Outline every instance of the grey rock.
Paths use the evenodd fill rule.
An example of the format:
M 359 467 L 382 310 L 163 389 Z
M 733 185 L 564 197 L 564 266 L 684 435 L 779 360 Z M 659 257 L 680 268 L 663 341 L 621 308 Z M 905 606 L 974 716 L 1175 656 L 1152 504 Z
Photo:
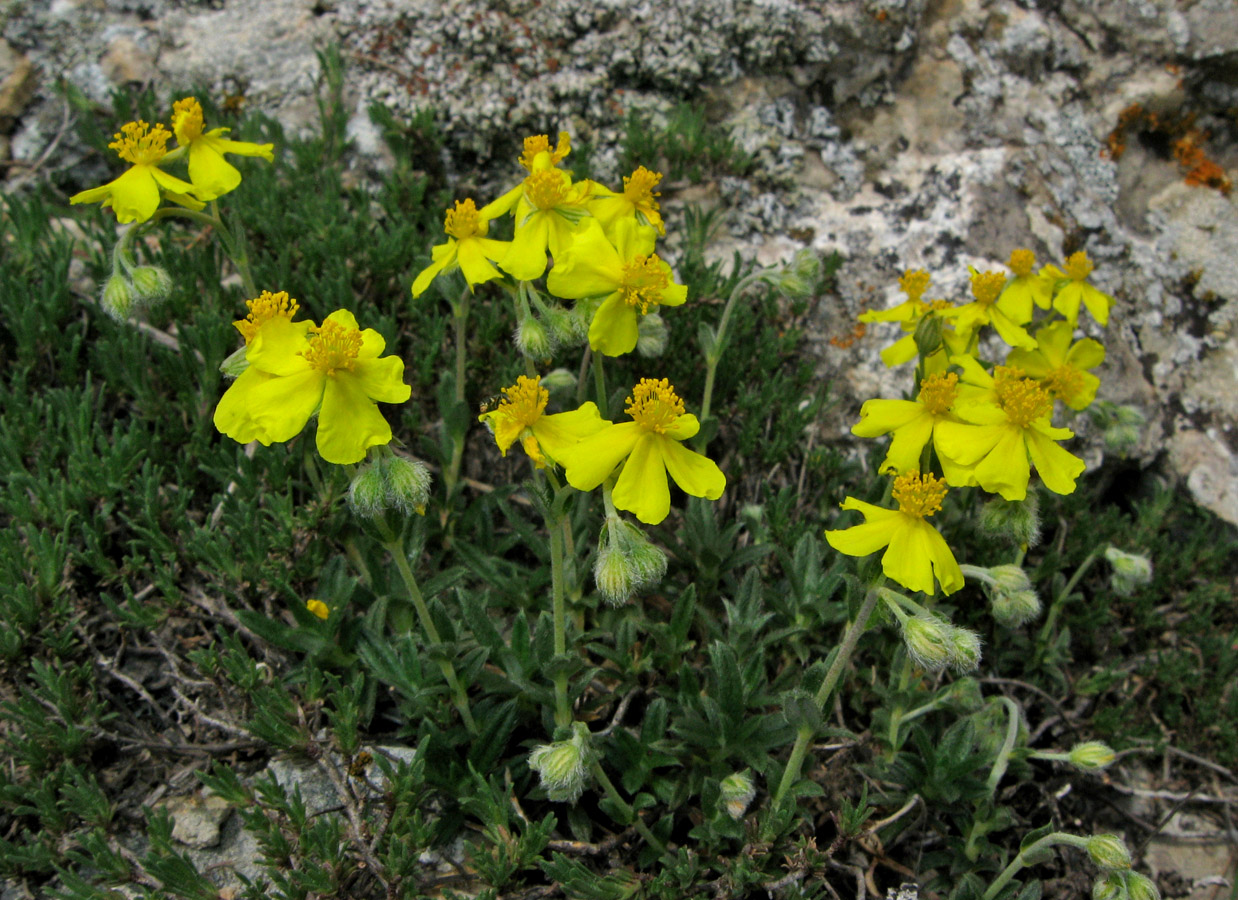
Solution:
M 196 849 L 204 849 L 217 845 L 220 840 L 220 828 L 231 812 L 230 806 L 221 798 L 207 794 L 195 794 L 168 800 L 164 805 L 173 821 L 172 838 L 187 846 Z

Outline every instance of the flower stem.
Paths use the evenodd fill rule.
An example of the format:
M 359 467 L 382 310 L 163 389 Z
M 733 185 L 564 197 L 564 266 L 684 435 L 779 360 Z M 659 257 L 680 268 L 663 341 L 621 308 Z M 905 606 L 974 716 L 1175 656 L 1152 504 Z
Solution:
M 466 284 L 458 301 L 451 304 L 455 334 L 455 365 L 454 398 L 457 405 L 465 402 L 466 356 L 466 326 L 469 313 L 470 292 Z M 465 444 L 465 434 L 451 434 L 452 446 L 452 454 L 447 471 L 443 473 L 448 498 L 452 496 L 455 486 L 458 482 Z
M 859 612 L 845 634 L 832 663 L 814 699 L 818 708 L 823 709 L 837 684 L 878 602 L 877 585 L 869 588 Z M 814 735 L 813 728 L 801 725 L 781 780 L 771 804 L 773 812 L 780 808 L 787 794 L 799 776 L 809 743 Z
M 225 253 L 236 266 L 246 292 L 250 298 L 257 297 L 259 293 L 251 271 L 248 256 L 243 239 L 239 234 L 234 234 L 224 223 L 213 201 L 210 206 L 210 213 L 179 207 L 166 207 L 157 209 L 151 217 L 151 221 L 171 216 L 179 216 L 214 229 L 219 237 Z
M 609 799 L 621 810 L 624 817 L 630 820 L 637 831 L 648 844 L 653 847 L 661 854 L 667 854 L 666 845 L 654 835 L 633 808 L 623 799 L 614 785 L 606 775 L 599 762 L 595 760 L 589 766 L 591 772 Z
M 1008 697 L 999 698 L 1007 708 L 1009 716 L 1007 731 L 1003 744 L 995 760 L 988 779 L 987 784 L 990 795 L 994 796 L 1001 780 L 1005 773 L 1018 736 L 1020 720 L 1019 711 L 1015 703 Z
M 442 642 L 415 577 L 408 563 L 402 537 L 393 533 L 386 523 L 379 520 L 377 524 L 384 538 L 383 544 L 393 558 L 428 639 L 436 649 L 441 649 Z M 455 704 L 468 731 L 475 735 L 479 732 L 472 716 L 465 691 L 450 660 L 440 657 L 438 665 L 452 693 Z
M 1037 637 L 1036 662 L 1039 663 L 1043 660 L 1053 628 L 1069 596 L 1082 578 L 1099 557 L 1102 551 L 1099 547 L 1093 549 L 1075 571 L 1070 579 L 1054 599 L 1051 604 L 1044 623 Z
M 564 587 L 564 541 L 562 525 L 565 517 L 560 513 L 557 518 L 547 522 L 549 534 L 551 555 L 553 634 L 555 658 L 566 657 L 566 607 Z M 572 720 L 571 706 L 568 697 L 568 674 L 564 671 L 557 671 L 553 677 L 555 700 L 555 725 L 561 727 L 569 725 Z
M 700 420 L 703 424 L 710 416 L 717 367 L 725 348 L 727 327 L 736 301 L 743 293 L 763 278 L 765 274 L 764 270 L 759 270 L 742 279 L 731 292 L 718 323 L 713 339 L 713 346 L 706 349 L 705 355 L 706 367 L 706 378 L 700 416 Z M 701 440 L 697 449 L 704 452 L 707 441 Z
M 1029 859 L 1034 860 L 1040 852 L 1054 845 L 1063 844 L 1080 848 L 1086 848 L 1087 842 L 1085 838 L 1061 832 L 1055 832 L 1041 838 L 1019 852 L 1007 867 L 997 877 L 982 896 L 982 900 L 994 900 L 1014 876 L 1023 868 L 1030 864 Z
M 608 400 L 603 362 L 604 354 L 599 353 L 594 355 L 592 365 L 597 396 L 597 405 L 601 418 L 608 419 Z

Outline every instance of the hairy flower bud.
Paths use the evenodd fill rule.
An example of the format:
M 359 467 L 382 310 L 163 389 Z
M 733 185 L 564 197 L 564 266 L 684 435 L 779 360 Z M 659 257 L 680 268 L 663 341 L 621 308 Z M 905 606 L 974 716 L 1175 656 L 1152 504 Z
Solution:
M 535 360 L 541 360 L 549 358 L 553 352 L 553 343 L 544 325 L 536 318 L 532 316 L 526 316 L 520 322 L 516 330 L 514 338 L 517 348 L 525 357 Z
M 540 384 L 552 394 L 569 394 L 575 391 L 577 384 L 577 375 L 565 368 L 560 367 L 553 370 L 541 377 Z
M 666 572 L 667 560 L 665 553 L 651 543 L 641 529 L 618 517 L 610 517 L 604 522 L 600 535 L 594 570 L 595 583 L 605 599 L 612 605 L 622 604 L 639 591 L 652 587 L 659 583 Z
M 1126 891 L 1130 900 L 1161 900 L 1161 896 L 1155 884 L 1147 877 L 1135 872 L 1128 872 L 1126 876 Z
M 963 713 L 973 713 L 981 710 L 986 706 L 979 684 L 973 677 L 961 677 L 951 683 L 942 697 L 943 702 Z
M 1125 900 L 1128 896 L 1126 888 L 1126 879 L 1113 871 L 1095 880 L 1092 889 L 1092 900 Z
M 1070 763 L 1083 771 L 1099 771 L 1104 769 L 1114 762 L 1116 756 L 1113 750 L 1105 743 L 1098 741 L 1090 741 L 1077 744 L 1069 751 L 1068 758 Z
M 1112 834 L 1100 834 L 1090 836 L 1087 840 L 1086 849 L 1095 864 L 1104 869 L 1119 870 L 1130 869 L 1132 864 L 1131 854 L 1124 842 L 1119 836 Z
M 581 336 L 578 324 L 578 318 L 565 308 L 556 305 L 549 307 L 543 317 L 543 322 L 554 346 L 564 345 L 571 346 L 580 342 Z
M 119 321 L 125 320 L 132 310 L 135 298 L 133 289 L 130 284 L 122 275 L 114 274 L 107 279 L 102 290 L 100 301 L 102 307 L 107 314 Z
M 755 796 L 756 790 L 750 771 L 746 769 L 740 772 L 733 773 L 722 780 L 720 787 L 721 800 L 726 811 L 733 819 L 741 819 Z
M 386 459 L 384 470 L 388 502 L 394 508 L 398 509 L 406 515 L 414 512 L 424 516 L 425 507 L 429 500 L 432 481 L 430 471 L 424 463 L 393 454 Z
M 1008 501 L 998 497 L 991 499 L 981 507 L 978 522 L 980 529 L 990 536 L 996 537 L 1017 545 L 1035 546 L 1039 542 L 1040 522 L 1037 495 L 1029 491 L 1024 501 Z
M 661 315 L 657 313 L 649 313 L 641 318 L 638 323 L 638 338 L 636 350 L 641 357 L 652 358 L 661 356 L 666 349 L 668 338 L 668 329 Z
M 144 303 L 157 303 L 167 299 L 170 295 L 173 287 L 173 282 L 168 272 L 160 267 L 148 266 L 141 266 L 133 269 L 129 273 L 134 291 L 138 301 Z
M 1110 581 L 1111 589 L 1120 596 L 1129 596 L 1138 588 L 1150 583 L 1152 576 L 1152 566 L 1150 560 L 1143 556 L 1125 552 L 1110 546 L 1104 551 L 1105 558 L 1110 562 L 1113 571 Z
M 783 295 L 789 299 L 803 299 L 811 296 L 820 275 L 821 261 L 819 255 L 809 248 L 802 248 L 796 252 L 790 261 L 780 268 L 773 269 L 763 279 L 773 286 Z
M 529 767 L 538 773 L 541 785 L 551 801 L 574 803 L 582 794 L 587 781 L 591 752 L 587 727 L 582 723 L 578 722 L 573 725 L 574 731 L 570 739 L 536 747 L 529 755 Z
M 362 463 L 350 483 L 347 501 L 349 507 L 354 514 L 366 518 L 375 518 L 387 508 L 387 488 L 381 458 Z
M 971 630 L 954 626 L 948 626 L 947 638 L 948 654 L 948 664 L 954 671 L 963 673 L 973 671 L 978 668 L 981 658 L 981 641 L 979 635 Z
M 903 639 L 909 657 L 916 666 L 932 671 L 941 670 L 951 662 L 950 630 L 952 626 L 940 619 L 926 615 L 917 615 L 907 617 L 901 621 Z
M 920 318 L 913 333 L 913 340 L 920 355 L 926 357 L 941 348 L 943 343 L 943 322 L 939 316 L 928 314 Z
M 1034 591 L 1027 590 L 1008 593 L 994 593 L 991 602 L 991 611 L 995 620 L 1004 627 L 1017 628 L 1039 617 L 1042 609 L 1040 598 Z

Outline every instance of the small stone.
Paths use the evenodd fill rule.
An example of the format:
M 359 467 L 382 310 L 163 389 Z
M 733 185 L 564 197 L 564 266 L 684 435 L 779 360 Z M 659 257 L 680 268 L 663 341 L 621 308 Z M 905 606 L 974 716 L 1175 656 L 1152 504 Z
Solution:
M 213 795 L 192 795 L 169 800 L 164 806 L 173 819 L 173 839 L 193 849 L 203 849 L 215 846 L 220 842 L 220 829 L 232 809 L 224 799 Z
M 0 132 L 6 133 L 11 130 L 15 119 L 23 111 L 33 95 L 37 84 L 35 67 L 28 58 L 15 50 L 7 41 L 0 39 Z

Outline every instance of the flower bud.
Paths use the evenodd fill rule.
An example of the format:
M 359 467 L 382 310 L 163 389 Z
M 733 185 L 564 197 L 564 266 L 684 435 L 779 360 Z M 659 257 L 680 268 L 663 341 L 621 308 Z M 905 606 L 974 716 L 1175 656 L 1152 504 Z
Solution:
M 970 677 L 961 677 L 950 684 L 942 697 L 943 702 L 963 713 L 972 713 L 977 712 L 984 708 L 985 702 L 978 682 Z
M 741 819 L 755 796 L 756 790 L 750 771 L 746 769 L 740 772 L 733 773 L 722 780 L 720 787 L 721 800 L 726 811 L 732 818 L 737 820 Z
M 1015 545 L 1035 546 L 1039 542 L 1040 523 L 1037 496 L 1029 492 L 1024 501 L 1008 501 L 998 497 L 991 499 L 981 507 L 978 522 L 980 529 L 991 536 L 1003 539 Z
M 134 293 L 128 281 L 122 275 L 114 274 L 106 280 L 101 294 L 100 303 L 105 312 L 113 318 L 119 321 L 124 321 L 131 313 L 135 298 Z
M 623 554 L 612 550 L 609 546 L 599 547 L 594 564 L 594 575 L 596 587 L 610 605 L 617 606 L 627 602 L 637 590 L 637 582 L 635 569 Z
M 350 483 L 347 504 L 354 514 L 366 518 L 375 518 L 387 508 L 388 494 L 381 458 L 363 462 Z
M 139 266 L 130 271 L 130 277 L 137 301 L 144 303 L 158 303 L 166 300 L 171 293 L 173 286 L 173 282 L 168 272 L 160 267 L 148 266 Z
M 246 370 L 249 365 L 247 357 L 247 346 L 242 346 L 227 357 L 219 366 L 219 371 L 229 378 L 236 378 Z
M 977 669 L 981 659 L 981 643 L 979 635 L 971 630 L 954 626 L 948 626 L 947 636 L 948 656 L 948 665 L 956 672 L 969 672 Z
M 949 631 L 953 626 L 937 618 L 924 615 L 908 616 L 901 621 L 902 635 L 908 656 L 915 665 L 931 671 L 941 670 L 951 662 L 951 651 Z
M 329 609 L 323 601 L 316 599 L 310 599 L 306 601 L 306 609 L 312 614 L 321 620 L 326 620 L 329 615 Z
M 1122 425 L 1115 425 L 1104 430 L 1102 434 L 1102 440 L 1107 451 L 1112 454 L 1119 457 L 1126 457 L 1138 447 L 1142 436 L 1140 431 L 1136 426 Z
M 1116 756 L 1113 750 L 1103 742 L 1097 741 L 1090 741 L 1077 744 L 1070 750 L 1068 757 L 1071 764 L 1084 771 L 1099 771 L 1104 769 L 1114 762 Z
M 384 470 L 387 499 L 390 506 L 399 510 L 406 515 L 414 512 L 420 515 L 424 515 L 426 505 L 430 499 L 431 475 L 426 465 L 422 462 L 395 455 L 386 459 Z
M 992 588 L 996 591 L 1008 593 L 1030 590 L 1032 585 L 1024 569 L 1020 566 L 1012 564 L 1003 564 L 987 568 L 988 573 L 993 580 Z
M 540 378 L 540 384 L 552 394 L 570 394 L 575 391 L 577 384 L 577 376 L 566 368 L 556 368 Z
M 1034 591 L 1027 590 L 1008 593 L 994 593 L 991 602 L 991 611 L 995 620 L 1004 627 L 1017 628 L 1039 617 L 1042 607 L 1040 599 Z
M 543 322 L 554 345 L 576 345 L 581 339 L 578 318 L 566 309 L 557 305 L 548 307 L 543 317 Z
M 527 316 L 520 321 L 516 330 L 514 338 L 517 348 L 524 356 L 534 360 L 541 360 L 549 358 L 554 350 L 551 338 L 543 324 L 536 318 L 532 316 Z
M 1118 870 L 1130 869 L 1132 864 L 1130 852 L 1121 838 L 1113 834 L 1099 834 L 1090 836 L 1087 840 L 1086 849 L 1095 864 L 1103 869 Z
M 583 792 L 587 779 L 591 752 L 588 742 L 588 732 L 585 724 L 577 722 L 574 726 L 574 733 L 570 739 L 536 747 L 529 755 L 529 767 L 538 773 L 541 785 L 551 801 L 574 803 Z
M 942 347 L 943 341 L 943 322 L 939 316 L 928 314 L 921 317 L 913 333 L 913 337 L 918 353 L 923 357 L 927 357 Z
M 1130 900 L 1161 900 L 1161 896 L 1157 887 L 1150 879 L 1136 872 L 1128 872 L 1126 876 L 1126 891 Z
M 618 517 L 606 519 L 601 530 L 594 571 L 596 585 L 607 601 L 613 605 L 624 604 L 633 594 L 658 584 L 666 573 L 667 561 L 665 553 L 650 542 L 641 529 Z
M 1111 872 L 1093 882 L 1092 895 L 1093 900 L 1127 900 L 1128 896 L 1124 877 L 1116 873 Z
M 661 315 L 656 313 L 650 313 L 640 318 L 638 325 L 638 339 L 636 349 L 637 353 L 643 357 L 652 358 L 661 356 L 666 349 L 668 337 L 668 330 Z
M 1105 557 L 1110 563 L 1113 570 L 1110 582 L 1111 589 L 1120 596 L 1130 596 L 1136 588 L 1146 586 L 1152 579 L 1152 564 L 1145 556 L 1125 552 L 1109 546 L 1104 553 Z

